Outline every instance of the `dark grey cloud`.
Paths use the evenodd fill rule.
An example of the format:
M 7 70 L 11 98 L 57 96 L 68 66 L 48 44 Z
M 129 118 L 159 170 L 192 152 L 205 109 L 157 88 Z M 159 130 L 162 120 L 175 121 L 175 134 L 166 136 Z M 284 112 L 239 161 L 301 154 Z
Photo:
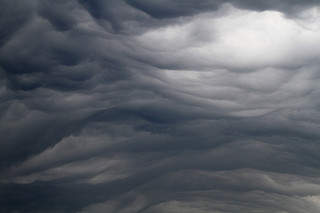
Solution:
M 137 212 L 278 212 L 314 213 L 320 210 L 319 163 L 319 65 L 320 19 L 319 6 L 316 1 L 173 1 L 160 0 L 108 1 L 16 1 L 0 0 L 1 9 L 0 29 L 0 212 L 112 212 L 116 213 Z
M 285 1 L 277 2 L 279 1 L 245 0 L 232 0 L 228 1 L 222 0 L 215 0 L 211 1 L 207 0 L 199 2 L 195 0 L 183 1 L 175 0 L 171 1 L 167 0 L 158 0 L 154 1 L 140 0 L 134 0 L 132 1 L 125 1 L 129 4 L 140 10 L 141 10 L 153 17 L 158 18 L 173 18 L 181 16 L 186 16 L 193 15 L 198 13 L 216 10 L 224 3 L 229 3 L 233 4 L 238 7 L 246 9 L 262 11 L 265 10 L 276 10 L 287 13 L 291 13 L 295 12 L 299 9 L 307 8 L 318 4 L 317 1 L 312 0 L 304 1 L 297 0 L 293 1 Z

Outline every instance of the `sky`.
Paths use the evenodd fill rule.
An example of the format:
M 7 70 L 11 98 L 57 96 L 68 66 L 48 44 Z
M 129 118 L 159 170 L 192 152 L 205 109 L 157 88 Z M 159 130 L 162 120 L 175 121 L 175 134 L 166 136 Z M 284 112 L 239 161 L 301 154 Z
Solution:
M 0 0 L 0 212 L 11 213 L 230 213 L 320 213 L 320 4 L 317 0 L 90 0 Z

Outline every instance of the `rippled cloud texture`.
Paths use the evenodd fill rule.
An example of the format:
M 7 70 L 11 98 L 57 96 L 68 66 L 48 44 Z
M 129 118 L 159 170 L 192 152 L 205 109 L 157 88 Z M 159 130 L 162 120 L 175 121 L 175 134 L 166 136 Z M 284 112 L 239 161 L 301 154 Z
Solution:
M 320 10 L 315 0 L 269 0 L 185 0 L 54 0 L 0 0 L 0 212 L 47 213 L 106 213 L 247 213 L 251 212 L 278 213 L 320 213 Z

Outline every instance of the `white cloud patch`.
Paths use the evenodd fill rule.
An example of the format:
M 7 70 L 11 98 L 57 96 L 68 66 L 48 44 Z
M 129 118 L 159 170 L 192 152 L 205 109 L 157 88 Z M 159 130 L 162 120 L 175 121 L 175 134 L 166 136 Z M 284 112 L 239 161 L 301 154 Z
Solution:
M 272 11 L 258 12 L 248 11 L 236 9 L 230 6 L 226 6 L 229 10 L 228 14 L 220 17 L 216 17 L 210 14 L 201 14 L 194 17 L 187 23 L 173 26 L 171 25 L 162 28 L 149 31 L 137 38 L 138 43 L 147 49 L 144 57 L 151 58 L 155 62 L 162 64 L 205 68 L 209 69 L 212 67 L 226 67 L 232 69 L 248 69 L 271 66 L 289 67 L 294 67 L 304 65 L 319 56 L 320 51 L 316 44 L 320 42 L 319 38 L 320 30 L 316 29 L 311 30 L 303 27 L 310 24 L 319 25 L 319 23 L 312 19 L 299 19 L 299 22 L 289 19 L 279 12 Z

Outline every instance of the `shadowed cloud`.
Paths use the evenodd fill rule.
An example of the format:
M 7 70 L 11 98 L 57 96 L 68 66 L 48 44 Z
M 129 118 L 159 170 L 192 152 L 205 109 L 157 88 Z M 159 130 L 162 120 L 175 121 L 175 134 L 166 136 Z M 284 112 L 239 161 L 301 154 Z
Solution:
M 116 213 L 239 212 L 314 213 L 320 210 L 319 150 L 320 128 L 319 106 L 320 10 L 317 1 L 196 1 L 139 0 L 45 1 L 18 1 L 0 0 L 0 102 L 0 212 L 71 212 L 91 213 L 105 212 Z

